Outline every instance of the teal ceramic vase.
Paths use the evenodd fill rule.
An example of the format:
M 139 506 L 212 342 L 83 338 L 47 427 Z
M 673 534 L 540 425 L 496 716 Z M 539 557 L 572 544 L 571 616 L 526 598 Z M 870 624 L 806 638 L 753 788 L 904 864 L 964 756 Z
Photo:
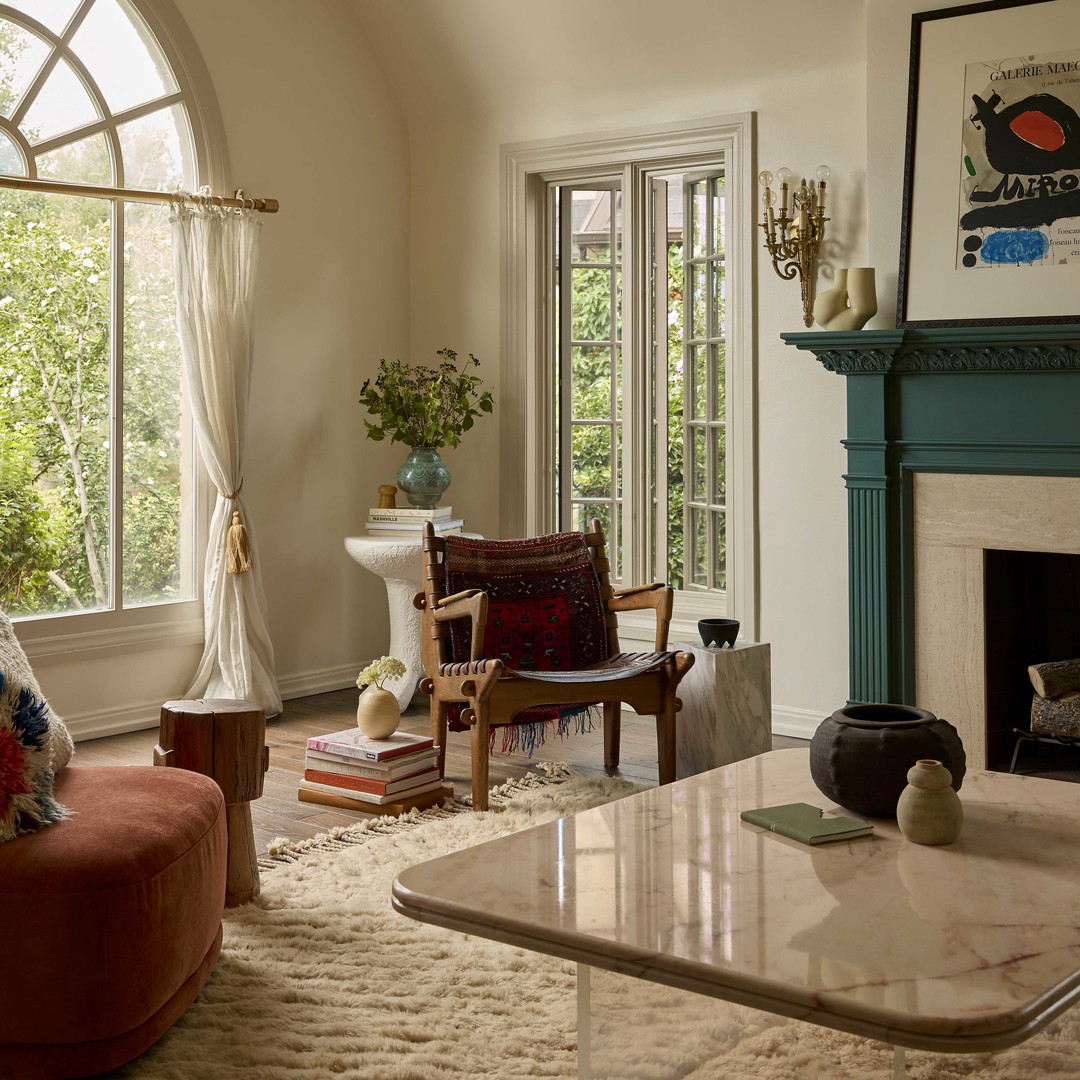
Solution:
M 437 447 L 413 447 L 405 461 L 399 468 L 396 475 L 397 485 L 406 495 L 412 508 L 431 509 L 437 507 L 440 498 L 451 482 L 451 474 L 441 459 Z

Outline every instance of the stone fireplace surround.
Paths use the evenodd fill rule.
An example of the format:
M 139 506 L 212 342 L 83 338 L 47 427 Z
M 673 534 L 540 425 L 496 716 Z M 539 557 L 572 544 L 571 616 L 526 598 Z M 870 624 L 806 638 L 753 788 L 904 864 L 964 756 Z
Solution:
M 987 767 L 984 561 L 986 549 L 1080 554 L 1080 325 L 1062 325 L 801 333 L 781 335 L 787 343 L 815 354 L 826 369 L 847 377 L 847 438 L 848 465 L 850 701 L 893 701 L 926 707 L 956 724 L 974 767 Z

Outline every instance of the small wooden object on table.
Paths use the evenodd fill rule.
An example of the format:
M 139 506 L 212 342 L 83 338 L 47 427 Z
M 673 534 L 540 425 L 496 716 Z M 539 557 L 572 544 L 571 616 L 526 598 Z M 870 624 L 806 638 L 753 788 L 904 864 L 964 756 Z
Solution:
M 226 885 L 226 907 L 238 906 L 253 899 L 259 893 L 259 874 L 252 827 L 250 802 L 262 796 L 265 772 L 268 766 L 268 748 L 265 744 L 265 711 L 252 702 L 232 699 L 170 700 L 162 705 L 158 743 L 154 752 L 154 764 L 182 768 L 207 775 L 216 781 L 225 796 L 228 831 L 228 861 Z

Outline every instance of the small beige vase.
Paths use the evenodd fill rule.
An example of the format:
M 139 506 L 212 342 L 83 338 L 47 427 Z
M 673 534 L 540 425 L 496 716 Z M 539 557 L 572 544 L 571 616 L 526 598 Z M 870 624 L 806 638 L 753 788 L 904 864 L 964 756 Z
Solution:
M 371 685 L 364 689 L 360 695 L 357 708 L 357 725 L 361 732 L 369 738 L 377 740 L 386 739 L 397 730 L 401 718 L 397 699 L 390 690 Z
M 902 834 L 913 843 L 928 845 L 941 845 L 951 843 L 959 836 L 963 823 L 963 809 L 958 794 L 951 786 L 952 776 L 939 760 L 921 759 L 907 772 L 908 785 L 901 794 L 897 806 L 897 821 Z

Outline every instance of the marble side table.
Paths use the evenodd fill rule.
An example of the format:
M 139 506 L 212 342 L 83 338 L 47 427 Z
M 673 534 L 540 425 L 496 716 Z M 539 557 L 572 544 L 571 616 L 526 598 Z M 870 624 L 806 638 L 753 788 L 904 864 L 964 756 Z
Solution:
M 420 613 L 413 605 L 413 596 L 421 590 L 421 536 L 385 536 L 365 535 L 345 538 L 344 545 L 350 556 L 361 566 L 384 579 L 388 599 L 390 626 L 389 654 L 402 660 L 406 667 L 406 675 L 398 679 L 385 681 L 385 687 L 393 692 L 403 710 L 409 705 L 419 680 L 423 675 L 420 646 Z M 479 534 L 463 533 L 464 536 L 479 538 Z
M 696 662 L 680 683 L 678 694 L 683 703 L 677 726 L 676 777 L 681 779 L 770 751 L 772 744 L 770 644 L 741 642 L 733 648 L 705 647 L 699 644 L 672 643 L 670 649 L 693 652 Z

